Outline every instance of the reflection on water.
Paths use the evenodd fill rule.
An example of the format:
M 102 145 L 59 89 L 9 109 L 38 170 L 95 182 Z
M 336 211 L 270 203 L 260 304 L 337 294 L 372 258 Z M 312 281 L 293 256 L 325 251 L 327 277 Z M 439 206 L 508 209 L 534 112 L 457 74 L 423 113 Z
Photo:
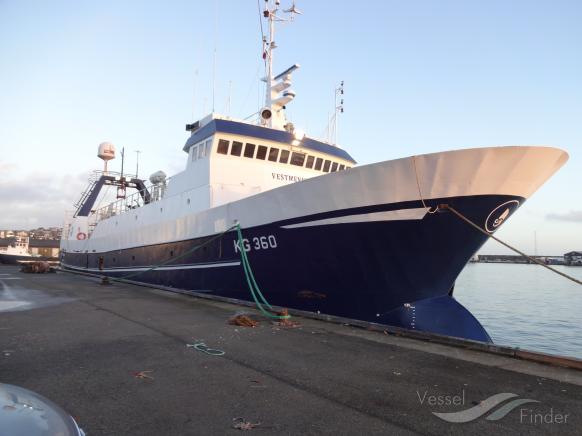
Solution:
M 543 352 L 582 358 L 582 286 L 566 279 L 540 266 L 513 264 L 490 264 L 476 263 L 467 265 L 456 282 L 455 297 L 477 317 L 497 344 L 523 348 Z M 577 278 L 582 280 L 582 267 L 555 266 L 555 268 Z

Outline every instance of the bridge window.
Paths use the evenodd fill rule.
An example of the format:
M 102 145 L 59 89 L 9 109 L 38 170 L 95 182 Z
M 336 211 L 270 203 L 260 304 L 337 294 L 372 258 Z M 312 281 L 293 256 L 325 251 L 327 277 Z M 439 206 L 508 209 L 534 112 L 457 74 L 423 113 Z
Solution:
M 340 171 L 345 169 L 345 165 L 339 165 L 339 169 Z
M 288 163 L 290 151 L 283 149 L 281 152 L 279 162 L 284 164 Z
M 310 155 L 308 156 L 307 157 L 306 164 L 306 168 L 311 169 L 313 167 L 314 161 L 315 160 L 314 156 Z
M 267 153 L 267 147 L 262 145 L 259 145 L 257 150 L 256 157 L 258 159 L 265 160 Z
M 229 141 L 228 140 L 220 139 L 218 145 L 217 149 L 217 153 L 222 154 L 228 154 L 229 145 Z
M 198 146 L 198 159 L 200 159 L 204 157 L 205 155 L 205 145 L 206 144 L 202 143 Z
M 332 173 L 333 172 L 337 171 L 338 167 L 338 163 L 337 162 L 333 162 L 331 169 Z
M 249 143 L 247 143 L 245 147 L 244 153 L 244 157 L 251 158 L 255 157 L 254 156 L 255 144 Z
M 316 161 L 314 169 L 318 171 L 321 170 L 322 166 L 323 160 L 322 158 L 317 158 Z
M 234 141 L 232 143 L 230 154 L 234 156 L 241 156 L 242 148 L 243 145 L 242 142 Z
M 323 167 L 323 171 L 325 172 L 329 172 L 331 163 L 331 161 L 327 160 L 325 160 Z
M 192 150 L 192 161 L 195 161 L 197 158 L 197 148 L 199 148 L 195 146 L 191 148 Z
M 291 157 L 290 164 L 302 167 L 304 163 L 306 155 L 302 153 L 292 152 Z
M 212 141 L 212 139 L 210 139 L 206 141 L 205 146 L 205 156 L 209 156 L 211 151 Z
M 277 148 L 271 147 L 270 151 L 269 152 L 268 160 L 271 161 L 276 162 L 278 157 L 279 149 Z

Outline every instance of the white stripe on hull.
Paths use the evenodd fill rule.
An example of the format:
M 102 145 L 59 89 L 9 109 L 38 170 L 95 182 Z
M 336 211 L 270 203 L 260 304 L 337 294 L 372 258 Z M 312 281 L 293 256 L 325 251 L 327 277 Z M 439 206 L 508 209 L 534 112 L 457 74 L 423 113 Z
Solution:
M 155 267 L 155 265 L 141 267 L 127 268 L 109 268 L 105 269 L 91 268 L 86 268 L 65 264 L 61 265 L 66 268 L 100 273 L 107 272 L 131 272 L 146 271 L 150 270 L 157 271 L 182 270 L 212 268 L 239 266 L 241 261 L 235 261 L 233 262 L 207 263 L 208 264 L 187 264 Z
M 301 223 L 282 226 L 282 228 L 296 228 L 334 224 L 358 223 L 388 221 L 407 220 L 421 220 L 426 214 L 429 208 L 426 208 L 403 209 L 399 210 L 378 212 L 364 214 L 350 215 L 334 218 L 317 220 Z

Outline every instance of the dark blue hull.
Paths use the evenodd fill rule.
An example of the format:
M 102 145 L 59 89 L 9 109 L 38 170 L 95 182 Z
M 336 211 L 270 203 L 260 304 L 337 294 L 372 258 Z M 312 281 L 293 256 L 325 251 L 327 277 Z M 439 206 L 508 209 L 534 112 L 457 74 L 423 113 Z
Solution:
M 269 302 L 274 305 L 434 332 L 490 342 L 489 336 L 474 317 L 452 298 L 455 279 L 471 257 L 488 238 L 447 210 L 425 215 L 423 219 L 335 224 L 307 227 L 282 228 L 304 222 L 342 216 L 423 207 L 419 201 L 337 211 L 250 228 L 241 223 L 249 260 L 258 283 Z M 63 253 L 63 266 L 136 281 L 207 293 L 243 300 L 251 300 L 237 248 L 236 232 L 232 231 L 202 248 L 154 270 L 145 269 L 176 257 L 211 238 L 203 238 L 103 253 Z M 476 196 L 430 200 L 427 205 L 449 204 L 483 227 L 493 211 L 501 204 L 515 199 L 514 205 L 522 204 L 523 198 L 507 196 Z

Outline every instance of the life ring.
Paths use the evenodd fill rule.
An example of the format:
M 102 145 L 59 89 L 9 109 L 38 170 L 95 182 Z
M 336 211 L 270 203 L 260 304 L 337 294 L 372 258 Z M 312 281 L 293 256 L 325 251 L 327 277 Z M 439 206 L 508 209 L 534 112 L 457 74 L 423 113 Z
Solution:
M 85 240 L 87 236 L 85 233 L 81 232 L 80 231 L 77 235 L 77 240 Z

